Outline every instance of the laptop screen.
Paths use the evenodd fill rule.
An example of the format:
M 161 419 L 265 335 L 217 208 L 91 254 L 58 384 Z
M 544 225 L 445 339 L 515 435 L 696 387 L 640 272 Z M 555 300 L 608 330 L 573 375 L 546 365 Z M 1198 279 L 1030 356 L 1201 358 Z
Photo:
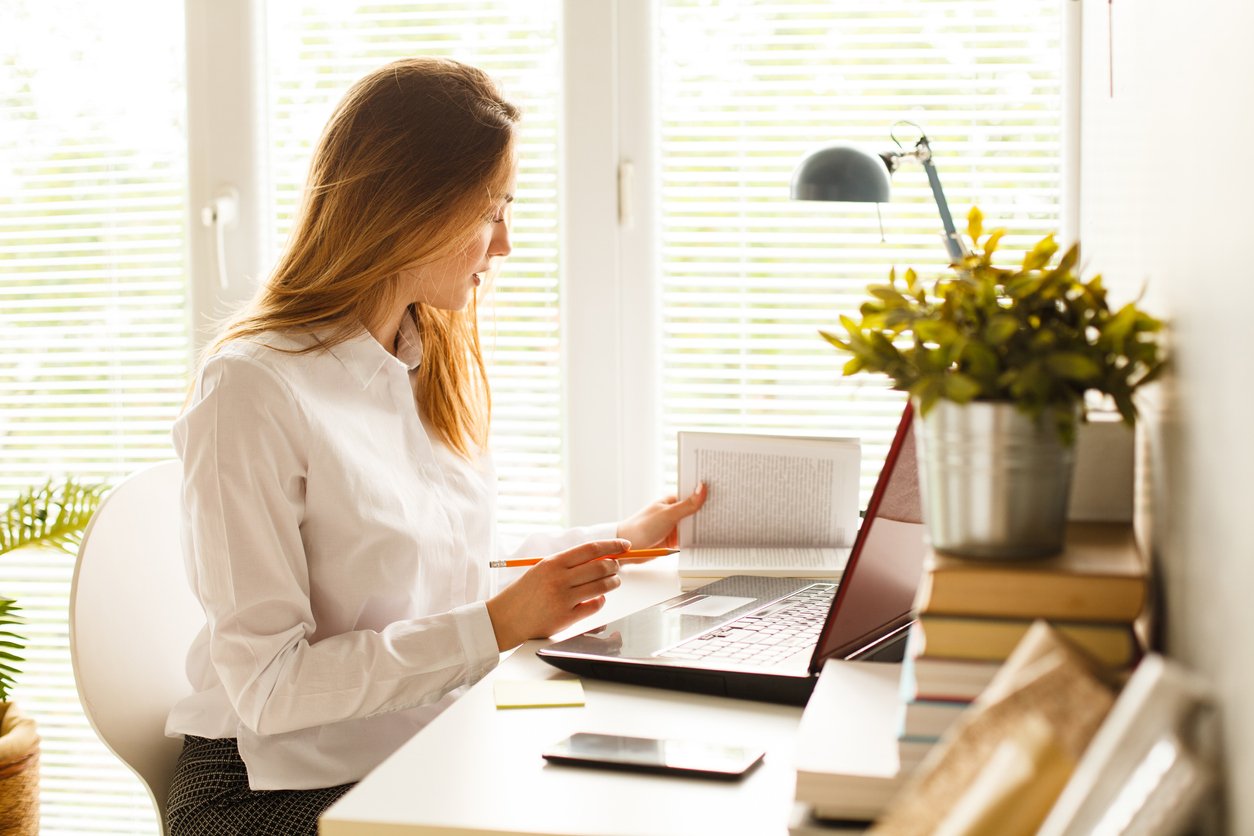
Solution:
M 826 658 L 844 658 L 909 623 L 916 590 L 920 580 L 926 551 L 911 406 L 907 404 L 872 495 L 811 662 L 811 670 L 817 672 Z

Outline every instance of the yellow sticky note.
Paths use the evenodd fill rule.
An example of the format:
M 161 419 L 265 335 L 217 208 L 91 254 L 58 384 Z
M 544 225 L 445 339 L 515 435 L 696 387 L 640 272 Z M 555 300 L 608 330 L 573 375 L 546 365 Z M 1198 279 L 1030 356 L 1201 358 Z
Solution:
M 497 709 L 583 706 L 585 702 L 581 681 L 577 679 L 550 679 L 548 680 L 507 680 L 499 681 L 494 684 L 494 693 Z

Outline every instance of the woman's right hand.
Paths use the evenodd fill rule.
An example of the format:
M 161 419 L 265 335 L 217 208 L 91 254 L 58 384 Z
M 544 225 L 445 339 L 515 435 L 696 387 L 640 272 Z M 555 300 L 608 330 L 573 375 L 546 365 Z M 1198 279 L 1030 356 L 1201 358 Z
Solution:
M 617 560 L 601 558 L 626 551 L 631 544 L 624 540 L 615 539 L 588 542 L 546 558 L 497 595 L 489 599 L 486 604 L 500 651 L 510 649 L 529 639 L 546 637 L 601 609 L 605 602 L 604 594 L 621 585 Z

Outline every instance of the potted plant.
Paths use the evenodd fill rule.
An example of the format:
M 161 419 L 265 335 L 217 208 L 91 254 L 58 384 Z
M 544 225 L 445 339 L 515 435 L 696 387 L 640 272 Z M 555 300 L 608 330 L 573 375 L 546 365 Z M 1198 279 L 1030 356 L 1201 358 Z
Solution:
M 928 286 L 910 269 L 899 279 L 894 268 L 887 284 L 871 286 L 859 318 L 841 316 L 844 335 L 820 332 L 828 342 L 850 355 L 843 373 L 882 372 L 914 401 L 924 511 L 933 548 L 973 557 L 1035 557 L 1057 552 L 1062 546 L 1075 433 L 1087 392 L 1107 394 L 1130 427 L 1137 419 L 1133 392 L 1159 375 L 1164 363 L 1157 336 L 1163 324 L 1129 303 L 1112 310 L 1099 275 L 1084 282 L 1077 273 L 1079 246 L 1073 246 L 1060 256 L 1052 235 L 1039 241 L 1015 268 L 996 267 L 992 261 L 1005 230 L 984 231 L 982 213 L 974 207 L 969 214 L 967 232 L 973 251 Z
M 34 720 L 24 715 L 9 699 L 9 691 L 15 684 L 27 640 L 15 629 L 21 622 L 15 600 L 0 597 L 0 818 L 6 833 L 35 835 L 39 830 L 38 781 L 39 739 Z M 76 553 L 87 524 L 97 508 L 105 490 L 102 485 L 83 485 L 71 479 L 60 485 L 50 482 L 21 494 L 0 516 L 0 555 L 23 548 L 40 546 L 56 548 L 72 555 Z

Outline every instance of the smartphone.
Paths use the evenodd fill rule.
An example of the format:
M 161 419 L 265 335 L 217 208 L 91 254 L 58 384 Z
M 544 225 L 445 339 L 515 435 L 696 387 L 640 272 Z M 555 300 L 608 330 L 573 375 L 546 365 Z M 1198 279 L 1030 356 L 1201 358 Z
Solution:
M 738 779 L 764 758 L 764 751 L 695 741 L 633 737 L 591 733 L 576 733 L 552 746 L 542 754 L 545 759 L 556 764 L 597 767 L 654 773 L 683 775 L 730 780 Z

